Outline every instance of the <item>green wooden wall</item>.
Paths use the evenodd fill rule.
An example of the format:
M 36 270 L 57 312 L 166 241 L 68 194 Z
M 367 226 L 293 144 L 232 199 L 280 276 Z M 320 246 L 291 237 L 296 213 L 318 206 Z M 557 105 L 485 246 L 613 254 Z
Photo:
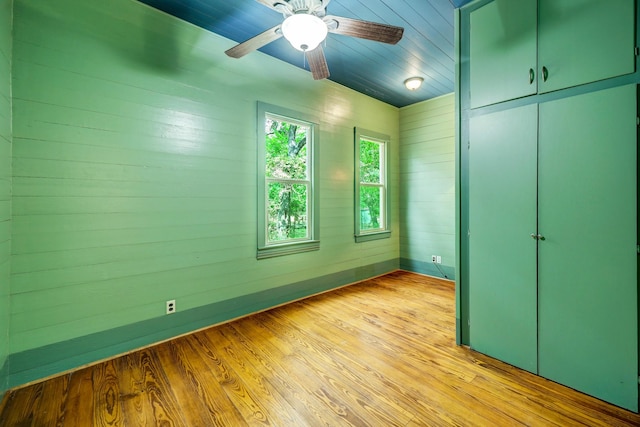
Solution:
M 222 52 L 234 43 L 131 0 L 59 0 L 55 2 L 15 0 L 13 46 L 13 188 L 10 351 L 12 386 L 33 379 L 34 358 L 60 353 L 63 342 L 78 364 L 109 355 L 110 349 L 95 353 L 81 338 L 109 334 L 111 340 L 123 331 L 119 352 L 146 343 L 126 337 L 138 324 L 179 332 L 180 313 L 194 313 L 199 309 L 224 310 L 246 295 L 268 296 L 273 289 L 337 277 L 357 279 L 397 268 L 399 256 L 399 110 L 330 82 L 315 82 L 310 74 L 257 52 L 239 60 L 228 58 Z M 320 124 L 320 251 L 256 261 L 256 101 L 262 101 L 316 116 Z M 374 130 L 391 136 L 392 238 L 357 244 L 353 240 L 353 126 Z M 8 216 L 8 180 L 4 177 L 0 202 L 2 215 Z M 165 317 L 165 300 L 176 299 L 178 313 Z M 8 163 L 8 139 L 2 135 L 1 163 Z M 6 121 L 7 97 L 0 96 L 0 118 Z M 8 227 L 3 227 L 0 241 L 8 241 Z M 4 53 L 0 76 L 7 76 Z M 44 376 L 67 365 L 39 372 Z
M 400 203 L 401 221 L 400 248 L 401 268 L 438 277 L 455 278 L 455 138 L 454 130 L 455 110 L 455 99 L 453 93 L 441 97 L 402 108 L 400 112 L 401 145 L 400 149 L 401 193 Z M 442 256 L 442 264 L 435 266 L 431 260 L 432 255 Z
M 6 362 L 9 351 L 9 313 L 11 230 L 11 150 L 12 146 L 11 123 L 11 56 L 12 0 L 0 0 L 0 395 L 7 387 L 8 370 Z

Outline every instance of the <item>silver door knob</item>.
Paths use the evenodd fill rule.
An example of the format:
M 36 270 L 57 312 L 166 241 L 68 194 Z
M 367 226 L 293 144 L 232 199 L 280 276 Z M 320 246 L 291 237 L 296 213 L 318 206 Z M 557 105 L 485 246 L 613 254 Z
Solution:
M 536 240 L 542 240 L 542 241 L 546 240 L 544 236 L 540 234 L 537 234 L 531 233 L 531 237 Z

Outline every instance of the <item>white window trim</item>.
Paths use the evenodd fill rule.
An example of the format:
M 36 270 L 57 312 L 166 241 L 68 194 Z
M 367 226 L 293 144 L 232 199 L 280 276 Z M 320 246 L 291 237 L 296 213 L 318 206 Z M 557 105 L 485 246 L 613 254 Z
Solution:
M 356 127 L 354 130 L 354 155 L 355 159 L 354 188 L 354 234 L 355 242 L 358 243 L 381 239 L 390 238 L 391 233 L 390 224 L 390 207 L 389 184 L 389 145 L 390 137 L 384 134 Z M 383 173 L 383 181 L 380 185 L 383 189 L 384 208 L 381 213 L 383 216 L 384 228 L 373 230 L 360 230 L 360 223 L 361 219 L 360 202 L 360 142 L 362 139 L 383 144 L 383 159 L 381 167 L 381 173 Z
M 257 108 L 257 238 L 257 259 L 263 259 L 318 250 L 320 245 L 319 234 L 319 180 L 318 176 L 319 164 L 319 125 L 313 117 L 292 110 L 258 101 Z M 308 239 L 297 239 L 275 244 L 268 244 L 267 239 L 268 194 L 267 189 L 268 182 L 265 169 L 266 158 L 265 141 L 265 120 L 267 116 L 276 116 L 287 122 L 309 126 L 310 131 L 308 136 L 307 147 L 309 159 L 309 177 L 310 195 L 307 206 L 308 212 Z

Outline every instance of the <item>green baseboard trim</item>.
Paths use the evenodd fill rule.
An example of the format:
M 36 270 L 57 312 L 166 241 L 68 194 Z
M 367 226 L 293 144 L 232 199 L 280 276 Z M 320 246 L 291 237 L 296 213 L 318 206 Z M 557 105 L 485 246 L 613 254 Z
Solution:
M 4 394 L 9 388 L 9 358 L 5 358 L 5 360 L 0 370 L 0 403 L 5 395 Z
M 427 275 L 434 277 L 451 280 L 455 280 L 455 269 L 456 268 L 440 264 L 437 265 L 430 262 L 419 261 L 405 258 L 400 258 L 400 268 L 404 270 Z
M 156 318 L 93 334 L 9 355 L 4 369 L 10 365 L 7 387 L 12 388 L 45 378 L 175 337 L 183 334 L 271 308 L 279 305 L 397 270 L 399 266 L 399 259 L 394 259 L 375 264 L 335 273 L 215 303 L 170 315 Z

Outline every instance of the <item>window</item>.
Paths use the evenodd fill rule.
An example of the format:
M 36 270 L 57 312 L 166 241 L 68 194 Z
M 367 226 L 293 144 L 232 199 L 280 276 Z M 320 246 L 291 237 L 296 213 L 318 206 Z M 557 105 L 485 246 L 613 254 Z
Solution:
M 318 192 L 316 186 L 316 170 L 318 138 L 318 124 L 298 113 L 265 103 L 258 103 L 258 245 L 257 258 L 261 259 L 319 249 L 318 202 Z
M 368 241 L 390 237 L 389 221 L 388 168 L 388 136 L 355 127 L 355 238 L 356 242 Z

